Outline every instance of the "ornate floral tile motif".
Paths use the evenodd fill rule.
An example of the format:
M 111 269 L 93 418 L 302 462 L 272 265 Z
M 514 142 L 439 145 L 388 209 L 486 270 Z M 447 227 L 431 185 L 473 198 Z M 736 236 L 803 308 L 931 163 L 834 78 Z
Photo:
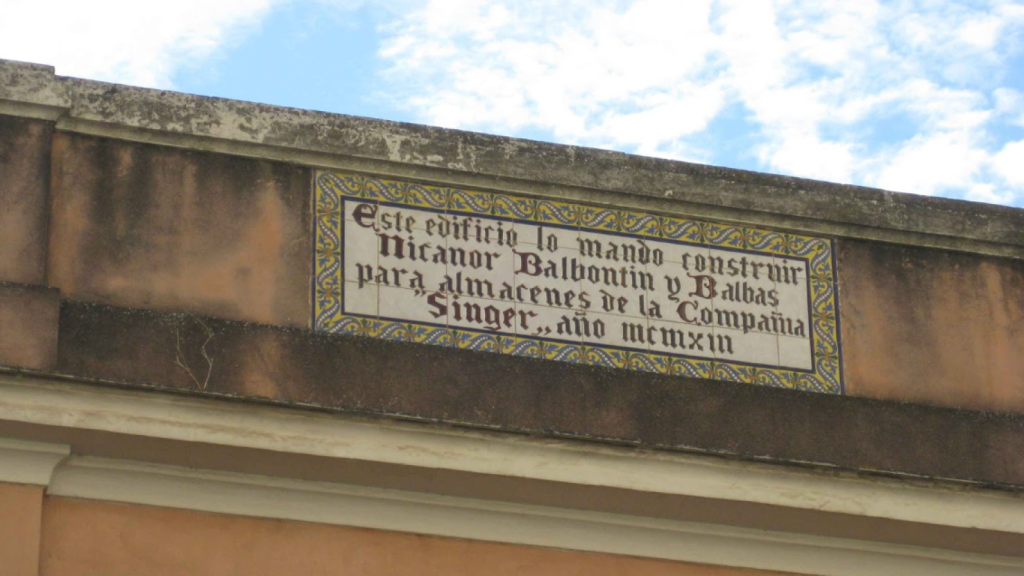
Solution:
M 322 171 L 315 173 L 314 328 L 319 331 L 487 351 L 563 361 L 838 394 L 843 391 L 833 244 L 831 240 L 746 227 L 342 173 Z

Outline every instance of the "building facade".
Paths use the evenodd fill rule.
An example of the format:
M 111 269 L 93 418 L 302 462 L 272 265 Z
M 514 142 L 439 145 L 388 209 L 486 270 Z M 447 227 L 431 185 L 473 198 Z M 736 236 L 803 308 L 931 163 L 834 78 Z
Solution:
M 239 102 L 58 77 L 50 67 L 0 60 L 0 576 L 299 574 L 864 575 L 1024 574 L 1024 212 L 1016 209 L 895 193 L 443 129 Z

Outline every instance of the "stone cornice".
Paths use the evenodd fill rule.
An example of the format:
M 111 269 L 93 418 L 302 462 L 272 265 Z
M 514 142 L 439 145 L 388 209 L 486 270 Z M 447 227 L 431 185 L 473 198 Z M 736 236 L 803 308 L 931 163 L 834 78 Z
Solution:
M 567 146 L 433 127 L 191 95 L 56 76 L 52 67 L 0 60 L 0 113 L 56 120 L 58 129 L 115 138 L 262 158 L 313 166 L 340 168 L 483 189 L 561 198 L 669 214 L 690 215 L 826 235 L 867 239 L 1011 257 L 1024 258 L 1024 211 L 1006 207 L 906 194 L 652 158 L 574 146 Z

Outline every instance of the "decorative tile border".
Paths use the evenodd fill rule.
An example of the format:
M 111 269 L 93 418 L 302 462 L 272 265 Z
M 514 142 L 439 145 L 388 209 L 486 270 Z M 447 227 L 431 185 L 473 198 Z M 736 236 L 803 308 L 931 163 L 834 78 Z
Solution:
M 318 331 L 453 347 L 604 366 L 836 394 L 842 393 L 841 354 L 833 245 L 830 240 L 780 232 L 545 200 L 319 170 L 315 177 L 314 329 Z M 743 254 L 779 257 L 806 265 L 809 312 L 810 370 L 790 369 L 717 359 L 641 351 L 563 341 L 543 336 L 497 334 L 491 331 L 407 321 L 397 321 L 373 315 L 346 313 L 344 306 L 344 202 L 358 201 L 385 206 L 423 209 L 454 216 L 477 216 L 504 222 L 575 228 L 585 232 L 610 233 L 630 238 L 681 244 L 694 248 L 723 249 Z

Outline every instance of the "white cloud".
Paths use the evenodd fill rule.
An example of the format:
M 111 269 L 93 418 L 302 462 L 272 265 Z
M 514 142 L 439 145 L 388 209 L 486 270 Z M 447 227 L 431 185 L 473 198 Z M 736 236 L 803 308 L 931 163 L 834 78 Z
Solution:
M 650 154 L 663 153 L 662 146 L 676 140 L 679 135 L 701 131 L 716 114 L 725 99 L 720 86 L 688 79 L 707 70 L 712 34 L 709 27 L 710 0 L 681 3 L 670 0 L 640 0 L 621 10 L 614 1 L 561 3 L 460 1 L 455 9 L 448 1 L 432 1 L 397 27 L 380 53 L 395 63 L 390 73 L 396 86 L 409 86 L 402 94 L 420 113 L 424 121 L 451 127 L 473 127 L 509 133 L 531 128 L 547 129 L 562 141 L 614 146 L 625 142 Z
M 987 154 L 972 141 L 969 131 L 957 132 L 945 132 L 923 137 L 916 137 L 904 144 L 886 164 L 876 179 L 872 178 L 874 184 L 885 189 L 911 192 L 930 195 L 946 189 L 969 188 L 986 162 Z
M 1024 140 L 1007 143 L 992 159 L 993 168 L 1005 181 L 1014 186 L 1024 188 Z
M 1024 127 L 1024 96 L 1018 70 L 1024 54 L 1024 0 L 759 0 L 559 0 L 377 0 L 373 6 L 394 18 L 378 30 L 383 40 L 379 54 L 390 66 L 382 73 L 396 106 L 405 106 L 426 123 L 554 140 L 926 194 L 945 194 L 993 202 L 1022 203 L 1024 195 L 1019 127 Z M 167 88 L 182 67 L 199 66 L 258 26 L 274 5 L 301 0 L 66 1 L 0 0 L 0 57 L 54 64 L 60 74 Z M 313 6 L 348 13 L 369 3 L 364 0 L 302 0 Z
M 1021 127 L 1024 127 L 1024 94 L 1016 90 L 1008 88 L 999 88 L 993 91 L 994 108 L 994 112 L 999 115 L 1005 116 L 1007 123 Z
M 196 63 L 209 56 L 247 28 L 256 24 L 267 12 L 273 0 L 175 0 L 171 1 L 129 0 L 52 1 L 42 0 L 0 0 L 0 58 L 20 60 L 55 65 L 58 74 L 105 80 L 150 87 L 170 87 L 172 74 L 180 67 Z
M 778 144 L 770 147 L 765 146 L 762 155 L 766 157 L 766 163 L 785 173 L 796 174 L 805 177 L 838 182 L 850 182 L 856 161 L 851 144 L 845 142 L 823 141 L 810 131 L 801 133 L 784 132 L 780 135 Z
M 1002 20 L 993 15 L 987 15 L 982 17 L 973 19 L 962 24 L 958 31 L 959 39 L 967 44 L 980 49 L 992 49 L 997 39 Z
M 720 109 L 724 99 L 721 86 L 711 85 L 690 91 L 679 90 L 668 93 L 658 93 L 638 98 L 639 110 L 627 112 L 612 111 L 606 114 L 599 125 L 592 130 L 594 134 L 616 142 L 633 144 L 643 149 L 640 153 L 654 153 L 655 149 L 644 147 L 662 144 L 676 139 L 682 134 L 691 134 L 703 130 Z
M 1008 157 L 1020 151 L 1006 145 L 1005 125 L 1024 124 L 1024 98 L 1006 81 L 1018 72 L 1009 68 L 1010 59 L 1024 56 L 1024 3 L 1019 0 L 958 1 L 908 0 L 893 1 L 791 0 L 610 1 L 468 0 L 449 10 L 447 1 L 433 0 L 389 30 L 382 55 L 391 62 L 392 85 L 424 122 L 514 134 L 548 134 L 552 139 L 660 156 L 670 156 L 921 193 L 962 196 L 989 201 L 1020 202 L 1024 193 Z M 717 135 L 719 120 L 732 122 L 727 136 Z M 723 157 L 717 150 L 732 150 L 733 157 Z

